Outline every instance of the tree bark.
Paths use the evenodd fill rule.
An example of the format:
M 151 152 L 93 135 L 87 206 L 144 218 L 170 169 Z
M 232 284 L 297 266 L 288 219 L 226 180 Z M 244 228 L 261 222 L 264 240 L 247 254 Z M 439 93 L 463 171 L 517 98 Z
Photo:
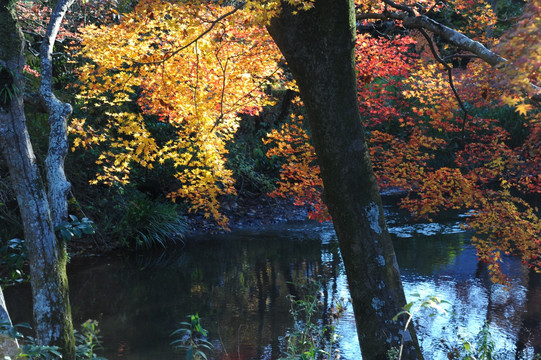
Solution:
M 3 359 L 7 357 L 11 358 L 15 358 L 19 352 L 19 348 L 17 340 L 4 334 L 0 334 L 0 359 Z M 12 324 L 3 295 L 2 289 L 0 286 L 0 325 L 5 326 L 12 326 Z
M 386 225 L 377 183 L 373 173 L 360 116 L 354 65 L 355 25 L 354 5 L 352 0 L 316 0 L 314 9 L 294 15 L 288 7 L 284 7 L 282 13 L 271 21 L 269 32 L 284 55 L 299 87 L 306 109 L 325 189 L 324 199 L 329 209 L 339 242 L 346 270 L 363 358 L 367 360 L 387 359 L 387 351 L 400 346 L 401 338 L 405 340 L 403 359 L 421 359 L 422 355 L 413 328 L 404 331 L 405 318 L 393 323 L 392 319 L 406 303 L 394 251 Z
M 7 163 L 21 213 L 24 229 L 26 245 L 28 250 L 33 300 L 33 307 L 36 335 L 39 343 L 43 345 L 57 345 L 62 349 L 63 359 L 75 359 L 74 339 L 68 293 L 68 285 L 66 273 L 66 255 L 65 244 L 57 240 L 47 198 L 31 144 L 26 124 L 23 101 L 22 69 L 24 64 L 23 50 L 24 40 L 12 8 L 13 4 L 8 0 L 0 0 L 0 68 L 2 82 L 0 88 L 9 86 L 11 94 L 6 101 L 0 102 L 0 146 Z
M 67 195 L 71 186 L 66 178 L 64 168 L 64 161 L 68 151 L 67 125 L 67 121 L 72 112 L 72 108 L 70 104 L 59 101 L 54 94 L 52 90 L 52 56 L 54 43 L 62 21 L 67 11 L 75 0 L 62 0 L 57 3 L 51 17 L 40 49 L 41 71 L 41 80 L 39 93 L 41 101 L 49 116 L 49 122 L 50 128 L 48 154 L 45 162 L 47 175 L 48 195 L 54 227 L 57 226 L 67 219 L 68 215 Z

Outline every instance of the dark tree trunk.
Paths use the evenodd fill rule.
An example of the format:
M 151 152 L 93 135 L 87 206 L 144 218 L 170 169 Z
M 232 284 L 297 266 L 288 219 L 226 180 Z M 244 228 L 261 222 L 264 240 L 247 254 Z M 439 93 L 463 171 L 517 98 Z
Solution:
M 410 329 L 403 333 L 405 318 L 393 323 L 392 319 L 406 303 L 393 248 L 386 225 L 377 183 L 373 173 L 360 116 L 354 67 L 355 21 L 353 0 L 316 0 L 314 9 L 294 15 L 285 7 L 280 15 L 272 20 L 268 30 L 285 57 L 297 82 L 306 108 L 325 189 L 324 199 L 331 214 L 345 264 L 363 358 L 367 360 L 387 360 L 387 351 L 393 347 L 398 348 L 403 334 L 405 342 L 403 359 L 422 359 L 414 330 Z
M 22 69 L 24 64 L 23 49 L 24 40 L 13 10 L 13 0 L 0 0 L 0 89 L 9 88 L 9 96 L 0 98 L 0 146 L 7 163 L 21 213 L 24 228 L 25 240 L 28 251 L 33 299 L 33 307 L 36 335 L 40 345 L 56 345 L 60 347 L 64 359 L 75 359 L 74 338 L 69 301 L 66 268 L 67 255 L 64 243 L 56 239 L 51 211 L 27 130 L 23 99 Z

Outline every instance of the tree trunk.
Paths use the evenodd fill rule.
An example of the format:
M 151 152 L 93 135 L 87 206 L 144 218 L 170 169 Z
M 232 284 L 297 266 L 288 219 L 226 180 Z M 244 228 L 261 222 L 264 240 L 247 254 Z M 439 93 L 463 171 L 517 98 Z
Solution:
M 17 340 L 5 334 L 0 333 L 0 359 L 11 358 L 15 358 L 19 352 L 19 348 Z M 12 326 L 11 320 L 6 305 L 1 286 L 0 288 L 0 326 Z
M 403 359 L 421 359 L 422 355 L 413 329 L 403 332 L 405 318 L 393 323 L 392 319 L 406 303 L 394 251 L 386 225 L 377 184 L 372 168 L 362 126 L 357 98 L 354 49 L 355 41 L 355 20 L 353 0 L 316 0 L 314 9 L 293 15 L 290 8 L 285 7 L 280 15 L 272 20 L 268 30 L 286 59 L 300 90 L 306 109 L 325 189 L 323 198 L 329 209 L 337 235 L 346 270 L 363 358 L 367 360 L 387 360 L 387 350 L 400 347 L 402 335 L 405 341 Z
M 68 217 L 67 195 L 71 186 L 66 178 L 64 168 L 64 161 L 68 151 L 67 126 L 67 121 L 72 112 L 72 108 L 70 104 L 59 101 L 54 94 L 52 90 L 52 75 L 53 69 L 52 56 L 55 40 L 64 16 L 74 0 L 60 0 L 56 5 L 51 16 L 41 47 L 40 52 L 41 68 L 40 99 L 46 110 L 49 115 L 49 123 L 50 127 L 49 142 L 47 157 L 45 161 L 47 175 L 48 193 L 48 198 L 50 205 L 53 222 L 55 227 L 65 221 Z
M 66 255 L 65 244 L 56 239 L 48 201 L 39 172 L 27 129 L 23 101 L 22 69 L 24 64 L 23 49 L 23 37 L 12 8 L 12 0 L 0 0 L 0 89 L 9 88 L 11 95 L 0 99 L 0 145 L 8 166 L 21 213 L 29 258 L 35 327 L 38 342 L 43 345 L 58 345 L 63 353 L 63 359 L 75 359 L 74 341 L 68 293 L 68 286 L 66 272 Z

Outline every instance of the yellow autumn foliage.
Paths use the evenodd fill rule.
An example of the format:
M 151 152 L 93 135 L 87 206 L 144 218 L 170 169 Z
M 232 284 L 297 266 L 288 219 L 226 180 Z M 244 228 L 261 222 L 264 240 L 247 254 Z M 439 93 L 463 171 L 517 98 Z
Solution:
M 258 18 L 254 20 L 253 11 L 208 3 L 174 3 L 163 1 L 142 0 L 134 11 L 124 16 L 120 24 L 100 27 L 91 26 L 81 29 L 82 45 L 78 54 L 85 62 L 78 72 L 80 83 L 78 99 L 83 109 L 102 109 L 99 119 L 74 119 L 70 132 L 76 136 L 73 147 L 89 147 L 99 145 L 108 149 L 101 154 L 98 161 L 102 168 L 93 181 L 107 184 L 128 182 L 133 163 L 148 168 L 171 161 L 177 170 L 176 174 L 180 187 L 168 195 L 172 199 L 182 198 L 189 202 L 191 211 L 201 211 L 207 217 L 212 216 L 219 225 L 226 226 L 228 219 L 220 212 L 219 199 L 221 195 L 234 193 L 234 179 L 225 162 L 226 143 L 231 140 L 238 126 L 240 113 L 257 114 L 263 105 L 269 102 L 264 91 L 265 84 L 281 74 L 278 65 L 281 55 Z M 148 127 L 149 121 L 170 126 L 176 133 L 175 139 L 160 145 Z M 131 112 L 125 109 L 132 109 L 135 100 L 139 108 Z

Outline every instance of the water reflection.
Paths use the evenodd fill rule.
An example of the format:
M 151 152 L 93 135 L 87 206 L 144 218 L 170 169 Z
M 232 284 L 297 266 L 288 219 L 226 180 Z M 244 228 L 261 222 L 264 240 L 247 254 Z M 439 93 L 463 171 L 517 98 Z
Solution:
M 292 324 L 288 294 L 298 294 L 296 284 L 308 277 L 317 277 L 325 285 L 324 301 L 329 308 L 334 298 L 349 298 L 346 282 L 332 226 L 312 223 L 274 227 L 257 231 L 241 230 L 226 235 L 200 236 L 189 240 L 184 248 L 139 256 L 132 254 L 115 257 L 76 259 L 69 265 L 70 283 L 74 321 L 79 324 L 90 318 L 99 320 L 106 347 L 105 356 L 110 359 L 165 359 L 177 357 L 169 345 L 169 334 L 187 314 L 199 313 L 221 358 L 225 354 L 234 359 L 276 359 L 280 354 L 280 339 Z M 506 270 L 511 278 L 510 291 L 490 283 L 486 269 L 476 261 L 474 250 L 468 244 L 468 234 L 456 231 L 422 235 L 417 224 L 411 236 L 404 236 L 403 225 L 395 223 L 395 245 L 408 298 L 414 293 L 441 296 L 455 305 L 451 314 L 431 317 L 425 314 L 415 322 L 428 359 L 446 359 L 445 350 L 457 344 L 457 334 L 477 333 L 486 321 L 490 322 L 499 349 L 513 355 L 516 350 L 538 351 L 541 344 L 539 321 L 541 314 L 541 276 L 528 274 L 517 262 L 508 261 Z M 360 359 L 353 314 L 350 307 L 338 325 L 342 358 L 348 360 Z M 5 290 L 6 299 L 15 322 L 28 321 L 31 313 L 29 289 L 23 285 Z
M 516 259 L 506 259 L 505 272 L 511 277 L 507 290 L 504 286 L 492 284 L 486 266 L 476 261 L 475 250 L 468 243 L 466 234 L 432 236 L 423 238 L 418 236 L 414 239 L 399 239 L 395 240 L 402 277 L 408 300 L 414 300 L 413 293 L 422 295 L 437 295 L 453 304 L 449 314 L 432 316 L 426 311 L 416 322 L 423 348 L 430 349 L 431 359 L 447 359 L 446 353 L 453 347 L 461 347 L 462 342 L 461 338 L 472 341 L 485 323 L 489 324 L 498 354 L 506 354 L 505 358 L 514 359 L 518 334 L 523 326 L 524 319 L 529 318 L 538 324 L 540 317 L 532 318 L 524 311 L 528 289 L 527 285 L 528 273 Z M 417 248 L 416 254 L 405 248 Z M 444 256 L 442 249 L 446 249 L 448 256 Z M 420 244 L 429 244 L 425 247 Z
M 140 256 L 132 255 L 104 258 L 75 259 L 69 267 L 72 308 L 75 323 L 81 323 L 90 318 L 99 320 L 106 347 L 105 356 L 111 359 L 167 359 L 175 356 L 169 344 L 169 334 L 188 314 L 199 313 L 217 348 L 233 358 L 246 359 L 277 358 L 280 352 L 279 337 L 284 335 L 290 324 L 288 294 L 296 294 L 295 282 L 327 273 L 334 279 L 338 278 L 340 261 L 336 243 L 323 237 L 330 235 L 328 229 L 322 232 L 323 238 L 301 226 L 294 229 L 284 227 L 262 232 L 241 231 L 226 235 L 204 236 L 190 239 L 184 248 Z M 15 322 L 28 321 L 31 310 L 29 303 L 24 304 L 22 300 L 30 300 L 28 287 L 6 288 L 6 297 Z

